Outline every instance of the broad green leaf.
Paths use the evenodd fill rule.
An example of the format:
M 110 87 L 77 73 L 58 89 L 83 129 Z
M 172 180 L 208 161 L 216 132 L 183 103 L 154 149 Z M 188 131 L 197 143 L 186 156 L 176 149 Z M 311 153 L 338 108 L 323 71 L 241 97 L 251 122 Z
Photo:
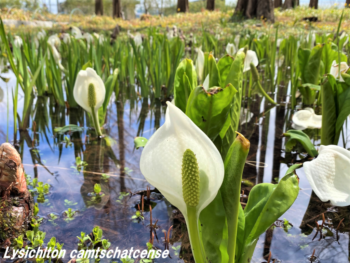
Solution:
M 336 95 L 337 84 L 335 78 L 329 74 L 328 79 L 322 86 L 322 118 L 321 141 L 321 145 L 329 145 L 334 143 L 336 135 L 335 134 L 335 130 L 337 119 L 337 108 L 335 100 L 336 100 Z
M 147 144 L 148 140 L 146 138 L 142 137 L 137 137 L 134 139 L 134 143 L 136 148 L 137 149 L 141 147 L 143 147 Z
M 316 45 L 311 51 L 307 49 L 299 49 L 298 55 L 299 61 L 300 70 L 301 74 L 301 78 L 303 83 L 318 84 L 319 80 L 320 74 L 319 75 L 322 53 L 322 45 Z
M 228 86 L 223 89 L 219 87 L 213 87 L 207 91 L 202 87 L 198 87 L 193 90 L 189 98 L 186 111 L 186 115 L 205 133 L 213 140 L 218 136 L 223 127 L 225 123 L 230 110 L 233 98 L 237 91 L 230 83 Z
M 221 192 L 219 191 L 216 197 L 206 208 L 201 211 L 200 217 L 202 240 L 205 251 L 208 258 L 212 263 L 227 263 L 228 261 L 227 245 L 228 237 L 226 218 L 226 216 L 222 201 Z
M 335 45 L 336 51 L 334 48 L 333 50 L 332 44 L 334 44 L 330 42 L 330 43 L 325 44 L 322 51 L 322 59 L 324 66 L 324 70 L 323 74 L 327 74 L 331 72 L 330 71 L 333 61 L 339 62 L 338 61 L 339 57 L 339 53 L 336 46 Z M 341 61 L 347 62 L 347 56 L 341 52 L 340 51 L 340 55 Z
M 186 109 L 187 101 L 190 95 L 192 90 L 197 87 L 197 78 L 194 66 L 193 65 L 192 60 L 186 59 L 184 59 L 179 65 L 177 68 L 175 76 L 174 89 L 174 97 L 175 105 L 179 108 L 184 112 L 186 112 Z M 186 85 L 189 83 L 184 83 L 185 77 L 184 79 L 184 75 L 186 75 L 190 84 L 191 85 Z
M 286 151 L 288 152 L 292 151 L 293 148 L 296 144 L 298 142 L 302 144 L 304 148 L 310 156 L 315 157 L 319 154 L 310 140 L 309 136 L 302 131 L 300 130 L 290 130 L 283 134 L 286 137 L 288 137 L 288 141 L 286 143 Z
M 264 183 L 254 186 L 250 192 L 247 205 L 244 211 L 246 216 L 245 225 L 245 245 L 249 244 L 259 237 L 263 233 L 282 215 L 287 211 L 294 202 L 298 195 L 299 191 L 299 183 L 297 177 L 293 172 L 296 168 L 300 167 L 300 164 L 296 164 L 289 168 L 286 174 L 277 185 Z
M 227 55 L 226 55 L 219 60 L 217 65 L 220 77 L 220 87 L 223 88 L 226 86 L 226 81 L 227 77 L 230 72 L 231 66 L 234 60 L 231 56 Z
M 209 88 L 216 87 L 220 87 L 220 77 L 218 69 L 215 58 L 214 57 L 212 54 L 209 54 L 208 61 L 208 65 L 209 83 Z M 203 77 L 206 78 L 206 76 Z
M 223 140 L 222 145 L 221 154 L 224 159 L 228 150 L 231 146 L 235 137 L 235 132 L 238 130 L 240 114 L 242 97 L 242 91 L 243 71 L 245 56 L 245 52 L 238 52 L 233 63 L 232 63 L 230 71 L 226 79 L 226 85 L 231 84 L 239 91 L 235 95 L 232 101 L 231 106 L 230 112 L 222 130 L 220 132 L 220 136 Z

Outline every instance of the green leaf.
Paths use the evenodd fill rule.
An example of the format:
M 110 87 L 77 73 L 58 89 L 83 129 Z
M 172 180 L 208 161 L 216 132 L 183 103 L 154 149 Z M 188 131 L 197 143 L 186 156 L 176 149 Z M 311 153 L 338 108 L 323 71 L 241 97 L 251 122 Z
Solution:
M 244 52 L 238 52 L 233 63 L 232 63 L 230 71 L 226 79 L 226 85 L 231 84 L 239 91 L 235 95 L 232 101 L 231 106 L 230 112 L 226 121 L 220 133 L 220 137 L 222 140 L 221 154 L 224 159 L 228 150 L 231 146 L 234 140 L 235 136 L 235 132 L 238 130 L 240 115 L 242 96 L 243 69 L 244 66 L 245 54 Z
M 174 85 L 174 99 L 175 105 L 179 108 L 184 112 L 186 112 L 186 109 L 187 101 L 190 95 L 192 90 L 196 87 L 197 87 L 197 78 L 194 66 L 193 65 L 192 60 L 186 59 L 184 59 L 179 65 L 176 70 Z M 186 82 L 187 80 L 188 78 L 188 82 Z
M 134 139 L 134 143 L 136 148 L 137 149 L 141 147 L 145 147 L 146 143 L 147 144 L 148 141 L 149 140 L 143 137 L 137 137 Z
M 219 72 L 220 78 L 221 84 L 220 82 L 220 87 L 223 88 L 226 86 L 226 79 L 230 72 L 231 66 L 234 60 L 231 56 L 227 55 L 223 56 L 218 62 L 217 67 Z M 231 84 L 233 85 L 232 82 Z
M 82 70 L 86 70 L 88 68 L 92 68 L 92 64 L 91 61 L 86 62 L 82 67 Z
M 337 109 L 335 99 L 336 95 L 337 85 L 335 78 L 331 75 L 328 75 L 328 79 L 322 86 L 322 118 L 321 141 L 321 145 L 329 145 L 334 143 L 336 135 L 335 130 L 337 119 Z
M 345 121 L 348 117 L 350 114 L 350 86 L 346 84 L 338 82 L 337 86 L 343 86 L 343 92 L 337 94 L 338 106 L 337 114 L 338 112 L 338 114 L 335 127 L 335 137 L 333 143 L 333 144 L 337 145 L 339 140 L 340 134 L 342 130 Z
M 220 87 L 221 82 L 218 68 L 214 56 L 211 54 L 209 54 L 208 61 L 208 65 L 209 83 L 209 88 L 216 87 Z M 206 78 L 206 76 L 203 77 Z
M 324 70 L 323 74 L 327 74 L 331 72 L 330 71 L 333 61 L 338 61 L 339 57 L 338 56 L 339 52 L 338 51 L 333 49 L 332 46 L 332 42 L 328 42 L 330 43 L 325 44 L 322 51 L 322 60 L 324 64 Z M 340 51 L 341 61 L 347 61 L 347 56 L 341 52 Z
M 246 246 L 253 242 L 263 233 L 281 216 L 287 211 L 294 202 L 298 195 L 299 191 L 299 185 L 297 176 L 292 172 L 302 164 L 296 164 L 289 168 L 286 174 L 277 185 L 266 183 L 259 184 L 253 187 L 250 193 L 247 205 L 244 211 L 246 220 L 245 221 L 245 246 Z
M 230 148 L 224 162 L 225 169 L 225 173 L 224 180 L 220 189 L 221 190 L 223 203 L 225 210 L 227 219 L 228 231 L 229 235 L 228 240 L 228 246 L 229 262 L 234 262 L 238 228 L 239 211 L 240 203 L 241 186 L 243 171 L 247 156 L 249 151 L 250 145 L 249 141 L 240 134 L 238 135 L 233 143 Z
M 299 49 L 298 54 L 301 77 L 303 83 L 318 84 L 320 76 L 319 71 L 320 71 L 320 67 L 322 55 L 322 50 L 323 46 L 321 45 L 316 45 L 312 50 L 304 49 Z
M 214 140 L 218 136 L 224 125 L 227 119 L 231 106 L 232 101 L 237 91 L 230 83 L 228 86 L 223 89 L 219 87 L 213 87 L 207 91 L 202 87 L 198 87 L 193 90 L 188 100 L 186 114 L 203 132 L 207 134 L 210 139 Z
M 226 219 L 226 214 L 224 208 L 220 190 L 215 198 L 207 207 L 203 209 L 200 215 L 200 221 L 202 242 L 208 258 L 212 263 L 227 263 L 229 258 L 228 256 L 227 249 L 228 233 Z
M 293 147 L 295 146 L 297 142 L 301 143 L 304 148 L 310 156 L 315 157 L 319 154 L 310 140 L 309 136 L 302 131 L 300 130 L 290 130 L 283 134 L 286 137 L 288 137 L 288 141 L 286 143 L 286 151 L 288 152 L 292 151 Z
M 62 127 L 58 127 L 54 129 L 54 132 L 57 132 L 59 134 L 63 134 L 67 132 L 81 132 L 85 129 L 83 127 L 79 127 L 79 126 L 73 124 L 69 124 L 69 125 Z

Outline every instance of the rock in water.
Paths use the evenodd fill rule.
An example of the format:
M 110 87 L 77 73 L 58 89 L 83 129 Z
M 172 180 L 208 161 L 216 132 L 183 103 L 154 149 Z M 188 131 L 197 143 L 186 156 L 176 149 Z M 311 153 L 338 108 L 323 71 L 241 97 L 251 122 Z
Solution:
M 24 235 L 27 230 L 33 215 L 33 199 L 27 188 L 25 175 L 20 156 L 16 149 L 10 143 L 3 143 L 0 147 L 0 243 L 7 244 L 7 245 L 15 238 L 22 234 Z

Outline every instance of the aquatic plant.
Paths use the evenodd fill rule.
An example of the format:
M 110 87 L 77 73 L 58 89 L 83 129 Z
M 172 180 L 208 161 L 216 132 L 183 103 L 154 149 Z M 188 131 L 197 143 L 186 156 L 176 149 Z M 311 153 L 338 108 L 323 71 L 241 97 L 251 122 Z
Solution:
M 334 145 L 329 145 L 327 146 L 321 145 L 317 158 L 311 161 L 304 162 L 303 166 L 304 168 L 305 174 L 313 190 L 320 199 L 321 201 L 325 202 L 330 201 L 333 206 L 346 206 L 350 205 L 349 187 L 350 181 L 348 170 L 350 166 L 350 152 L 344 148 Z
M 175 206 L 181 211 L 186 220 L 193 252 L 196 262 L 206 262 L 207 257 L 213 262 L 244 262 L 251 257 L 258 237 L 281 215 L 292 205 L 297 196 L 299 190 L 297 178 L 292 172 L 301 165 L 292 166 L 278 185 L 270 184 L 262 184 L 255 186 L 250 194 L 247 206 L 244 212 L 240 204 L 240 191 L 243 169 L 250 145 L 249 141 L 240 134 L 227 145 L 224 137 L 228 132 L 235 131 L 239 122 L 242 85 L 242 76 L 246 59 L 244 50 L 240 50 L 234 60 L 229 56 L 225 56 L 216 63 L 212 55 L 208 54 L 207 70 L 208 74 L 203 86 L 196 87 L 196 79 L 191 61 L 185 60 L 180 63 L 175 79 L 180 80 L 174 84 L 175 99 L 174 104 L 167 102 L 166 121 L 148 141 L 144 140 L 145 147 L 141 155 L 140 168 L 146 179 L 153 185 Z M 199 235 L 198 218 L 201 223 L 201 238 Z M 267 199 L 262 203 L 258 201 L 263 195 Z M 223 234 L 213 238 L 213 231 Z M 284 199 L 283 205 L 275 203 L 280 199 Z M 168 161 L 169 153 L 172 161 L 170 166 Z M 255 67 L 252 62 L 250 67 L 253 71 Z M 228 236 L 228 240 L 224 241 L 223 236 Z M 271 209 L 275 210 L 272 214 L 268 213 Z
M 106 90 L 105 86 L 100 76 L 97 75 L 96 71 L 91 68 L 87 68 L 86 70 L 81 70 L 78 75 L 75 83 L 74 90 L 74 97 L 77 103 L 86 111 L 91 114 L 96 133 L 98 136 L 102 136 L 98 115 L 98 110 L 103 104 L 105 100 Z

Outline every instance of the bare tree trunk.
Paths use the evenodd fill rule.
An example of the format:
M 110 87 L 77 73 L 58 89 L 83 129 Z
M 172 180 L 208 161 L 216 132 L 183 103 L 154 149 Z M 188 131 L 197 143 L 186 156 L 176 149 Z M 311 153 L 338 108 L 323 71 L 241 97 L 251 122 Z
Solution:
M 274 7 L 277 8 L 281 7 L 282 5 L 282 0 L 274 0 Z
M 350 0 L 346 0 L 346 7 L 349 8 L 350 8 Z
M 259 18 L 267 19 L 269 21 L 274 22 L 275 18 L 274 17 L 274 6 L 272 0 L 267 0 L 263 1 L 259 0 L 258 2 L 257 0 L 257 13 L 256 17 Z
M 295 8 L 297 6 L 299 6 L 299 0 L 285 0 L 283 7 L 284 9 L 288 9 Z
M 215 0 L 207 0 L 207 4 L 206 9 L 210 11 L 214 11 L 215 9 Z
M 122 17 L 121 6 L 121 0 L 113 0 L 113 18 L 120 18 Z
M 103 15 L 103 0 L 95 0 L 95 14 L 98 15 Z
M 242 18 L 256 18 L 260 19 L 263 18 L 268 20 L 269 21 L 274 22 L 274 6 L 272 0 L 238 0 L 233 17 L 233 19 Z
M 318 0 L 310 0 L 309 7 L 311 8 L 318 9 Z
M 189 4 L 188 0 L 178 0 L 177 7 L 177 12 L 188 12 L 189 10 Z

